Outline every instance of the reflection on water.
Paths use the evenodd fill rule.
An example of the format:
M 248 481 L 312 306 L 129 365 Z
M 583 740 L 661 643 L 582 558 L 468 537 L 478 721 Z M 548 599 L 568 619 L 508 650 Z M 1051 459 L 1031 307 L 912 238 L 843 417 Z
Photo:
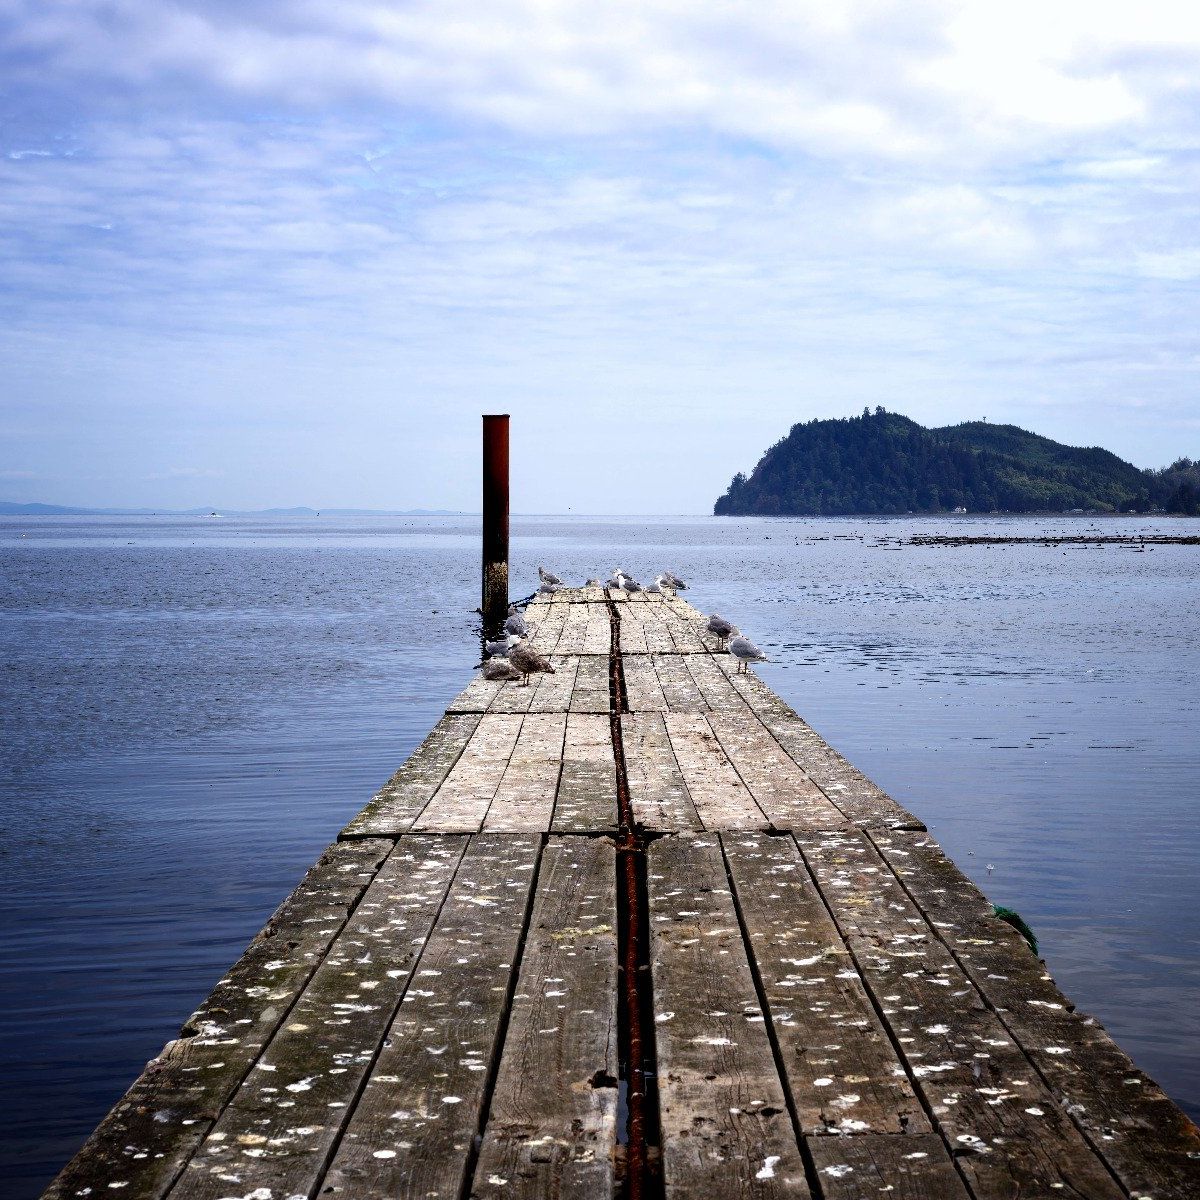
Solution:
M 337 831 L 425 734 L 477 662 L 478 529 L 473 519 L 390 520 L 37 518 L 0 521 L 0 777 L 4 815 L 0 1002 L 6 1121 L 0 1173 L 14 1196 L 33 1196 L 177 1027 Z M 514 520 L 514 591 L 534 588 L 538 562 L 577 582 L 620 564 L 646 579 L 667 567 L 692 581 L 691 601 L 732 618 L 772 656 L 760 674 L 833 743 L 920 817 L 994 901 L 1016 909 L 1032 924 L 1055 976 L 1189 1111 L 1200 1114 L 1200 938 L 1193 917 L 1197 909 L 1200 611 L 1195 603 L 1200 548 L 1051 546 L 894 547 L 913 533 L 1081 533 L 1090 519 L 767 520 L 526 518 Z M 1103 532 L 1195 532 L 1198 522 L 1128 519 L 1094 522 Z

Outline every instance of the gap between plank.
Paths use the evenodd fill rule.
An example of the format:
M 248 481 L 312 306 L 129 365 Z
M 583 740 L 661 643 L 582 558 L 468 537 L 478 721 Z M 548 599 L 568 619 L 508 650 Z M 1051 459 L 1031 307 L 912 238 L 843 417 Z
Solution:
M 632 809 L 624 751 L 621 718 L 629 709 L 620 645 L 621 618 L 609 591 L 605 592 L 610 624 L 609 680 L 610 690 L 609 716 L 616 773 L 619 832 L 616 845 L 618 874 L 618 937 L 621 996 L 619 1028 L 620 1062 L 627 1089 L 628 1127 L 626 1147 L 625 1197 L 629 1200 L 649 1200 L 663 1195 L 657 1131 L 658 1127 L 652 987 L 648 951 L 649 902 L 646 875 L 645 839 L 637 828 Z

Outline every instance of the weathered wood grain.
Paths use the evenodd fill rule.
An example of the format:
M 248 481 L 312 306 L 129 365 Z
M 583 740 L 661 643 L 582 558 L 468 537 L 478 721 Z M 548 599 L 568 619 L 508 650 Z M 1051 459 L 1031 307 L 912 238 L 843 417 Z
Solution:
M 703 714 L 672 713 L 662 715 L 671 746 L 696 812 L 706 829 L 767 828 L 769 821 L 725 755 Z
M 526 913 L 540 855 L 541 837 L 530 835 L 494 835 L 485 833 L 472 837 L 435 927 L 422 952 L 414 983 L 406 994 L 318 1194 L 350 1200 L 420 1200 L 432 1196 L 458 1197 L 463 1187 L 474 1139 L 482 1131 L 487 1080 L 496 1062 L 511 980 L 515 975 Z
M 668 710 L 668 705 L 653 663 L 647 655 L 641 654 L 622 658 L 622 668 L 625 682 L 628 707 L 631 712 L 664 712 Z
M 597 654 L 608 655 L 611 644 L 611 625 L 607 606 L 603 604 L 579 604 L 571 607 L 558 642 L 557 652 L 584 655 Z
M 689 655 L 707 653 L 710 649 L 701 638 L 700 631 L 694 623 L 681 617 L 679 613 L 670 607 L 664 607 L 663 616 L 664 624 L 672 639 L 677 653 Z
M 412 825 L 415 832 L 474 832 L 479 830 L 506 769 L 524 719 L 520 714 L 488 714 L 483 716 L 460 757 L 425 809 Z
M 635 822 L 646 831 L 700 830 L 703 826 L 692 802 L 674 754 L 662 713 L 631 713 L 621 718 L 623 744 L 630 801 Z
M 809 1196 L 803 1165 L 729 890 L 719 843 L 702 835 L 682 835 L 652 843 L 648 851 L 648 886 L 663 1178 L 667 1196 Z
M 925 832 L 873 831 L 870 836 L 909 894 L 1042 1075 L 1056 1097 L 1130 1193 L 1168 1200 L 1200 1197 L 1200 1133 L 1153 1081 L 1139 1070 L 1095 1019 L 1075 1010 L 1018 932 L 994 916 L 992 905 Z
M 210 1130 L 169 1195 L 177 1200 L 217 1200 L 234 1195 L 306 1196 L 314 1188 L 361 1083 L 374 1058 L 442 904 L 465 847 L 466 838 L 407 835 L 380 868 L 341 933 L 246 1078 Z
M 579 662 L 578 656 L 555 655 L 550 659 L 555 669 L 555 674 L 543 674 L 538 676 L 538 685 L 529 705 L 529 712 L 565 712 L 569 710 L 571 697 L 574 691 Z
M 717 664 L 717 657 L 707 654 L 690 654 L 682 658 L 708 708 L 713 710 L 735 712 L 747 718 L 751 716 L 748 704 Z
M 930 1114 L 978 1199 L 1075 1194 L 1094 1200 L 1114 1200 L 1123 1195 L 1106 1168 L 1042 1082 L 1032 1064 L 942 944 L 866 836 L 856 830 L 838 834 L 794 835 L 852 954 L 856 966 L 889 1028 Z
M 538 611 L 527 614 L 527 623 L 533 631 L 528 640 L 533 649 L 544 655 L 549 655 L 559 652 L 558 648 L 571 606 L 566 604 L 551 604 Z
M 846 824 L 845 817 L 782 749 L 752 713 L 731 713 L 709 712 L 707 721 L 726 755 L 768 819 L 776 828 L 819 830 L 839 828 Z
M 758 833 L 727 833 L 720 835 L 752 954 L 756 962 L 791 1095 L 805 1134 L 928 1133 L 930 1124 L 868 996 L 847 949 L 791 839 Z
M 671 712 L 694 713 L 706 711 L 708 706 L 682 656 L 674 654 L 653 655 L 654 666 L 665 699 Z
M 784 749 L 852 823 L 867 828 L 891 828 L 924 829 L 924 825 L 845 759 L 753 673 L 737 674 L 735 661 L 728 655 L 717 655 L 712 659 L 729 678 L 733 687 L 744 697 L 763 723 Z
M 552 828 L 558 833 L 608 831 L 617 827 L 617 800 L 616 771 L 610 722 L 607 715 L 572 713 L 567 718 L 564 753 Z
M 389 839 L 365 839 L 331 845 L 183 1027 L 178 1038 L 166 1045 L 44 1193 L 48 1200 L 73 1200 L 82 1195 L 120 1195 L 131 1200 L 157 1200 L 164 1196 L 291 1007 L 394 845 Z
M 544 850 L 532 915 L 491 1105 L 470 1193 L 474 1197 L 551 1197 L 584 1200 L 613 1196 L 617 1103 L 617 1004 L 616 877 L 613 846 L 607 839 L 552 837 Z
M 609 665 L 608 657 L 599 655 L 581 655 L 578 661 L 578 667 L 569 709 L 573 713 L 600 713 L 607 714 L 610 710 Z
M 647 603 L 638 609 L 629 610 L 640 623 L 646 651 L 650 653 L 675 653 L 675 642 L 671 635 L 669 624 L 669 616 L 662 601 Z
M 644 624 L 627 614 L 620 622 L 619 631 L 619 639 L 620 651 L 623 656 L 632 655 L 643 655 L 647 652 L 647 648 Z
M 447 706 L 447 713 L 484 713 L 504 685 L 499 681 L 487 680 L 480 674 L 476 674 L 465 689 Z
M 668 597 L 665 603 L 671 614 L 674 625 L 682 624 L 693 632 L 702 649 L 711 653 L 717 653 L 718 639 L 705 629 L 709 616 L 700 612 L 689 603 L 677 597 Z
M 560 773 L 564 759 L 564 738 L 567 722 L 567 713 L 526 715 L 502 779 L 483 821 L 483 830 L 493 832 L 548 831 L 554 813 Z
M 479 713 L 444 716 L 417 749 L 368 804 L 340 833 L 341 839 L 382 836 L 395 837 L 407 832 L 441 785 L 463 752 L 480 721 Z
M 889 1200 L 969 1200 L 970 1195 L 942 1140 L 935 1135 L 904 1136 L 867 1134 L 850 1137 L 822 1137 L 806 1139 L 824 1200 L 878 1200 L 883 1195 Z

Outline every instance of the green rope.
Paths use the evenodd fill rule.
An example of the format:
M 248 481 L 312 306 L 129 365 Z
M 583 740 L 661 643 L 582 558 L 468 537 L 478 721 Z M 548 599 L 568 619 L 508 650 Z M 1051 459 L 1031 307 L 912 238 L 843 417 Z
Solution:
M 997 905 L 993 905 L 994 915 L 1014 928 L 1024 937 L 1034 954 L 1038 955 L 1038 945 L 1036 937 L 1026 922 L 1013 910 Z

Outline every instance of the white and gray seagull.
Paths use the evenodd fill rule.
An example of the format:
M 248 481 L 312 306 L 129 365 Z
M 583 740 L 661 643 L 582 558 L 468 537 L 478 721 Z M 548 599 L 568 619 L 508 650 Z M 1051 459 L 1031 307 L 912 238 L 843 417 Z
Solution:
M 677 591 L 682 590 L 688 590 L 688 584 L 670 571 L 665 571 L 661 578 L 666 583 L 673 589 Z
M 555 574 L 546 570 L 544 566 L 539 565 L 538 570 L 540 580 L 544 584 L 550 584 L 558 586 L 563 586 L 563 580 Z
M 505 625 L 505 629 L 507 633 L 521 637 L 529 636 L 529 628 L 522 614 L 520 614 L 514 605 L 510 604 L 509 613 Z
M 756 645 L 743 635 L 739 634 L 729 641 L 729 653 L 738 660 L 738 673 L 744 673 L 748 672 L 749 663 L 768 661 L 766 656 Z
M 510 634 L 500 639 L 485 641 L 484 646 L 485 652 L 491 656 L 507 656 L 509 649 L 521 639 L 517 635 Z
M 725 649 L 725 643 L 730 637 L 740 634 L 738 628 L 722 617 L 714 613 L 709 616 L 706 628 L 707 632 L 713 633 L 718 639 L 717 650 Z

